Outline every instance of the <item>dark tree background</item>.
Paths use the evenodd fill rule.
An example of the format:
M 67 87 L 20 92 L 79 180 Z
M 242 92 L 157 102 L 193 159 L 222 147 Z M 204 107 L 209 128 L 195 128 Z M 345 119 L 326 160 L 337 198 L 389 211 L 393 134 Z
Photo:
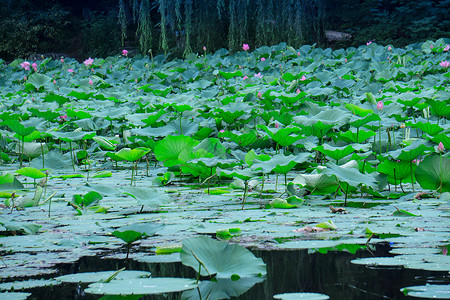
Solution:
M 424 41 L 450 37 L 450 0 L 270 0 L 78 0 L 0 0 L 0 58 L 9 61 L 19 57 L 24 58 L 34 54 L 46 54 L 53 53 L 83 59 L 87 57 L 102 57 L 119 54 L 122 48 L 127 48 L 133 53 L 151 54 L 164 53 L 177 57 L 193 52 L 201 52 L 204 45 L 210 52 L 223 47 L 238 51 L 244 42 L 253 48 L 263 45 L 273 45 L 283 41 L 295 47 L 305 44 L 317 43 L 324 47 L 339 47 L 358 46 L 370 41 L 398 46 Z M 326 41 L 325 34 L 327 29 L 352 34 L 352 39 L 331 43 Z

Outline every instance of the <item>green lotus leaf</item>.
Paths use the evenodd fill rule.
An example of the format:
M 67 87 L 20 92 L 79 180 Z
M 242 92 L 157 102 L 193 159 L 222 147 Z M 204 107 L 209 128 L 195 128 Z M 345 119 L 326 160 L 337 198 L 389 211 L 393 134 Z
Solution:
M 37 169 L 32 167 L 23 167 L 15 172 L 15 173 L 28 177 L 35 179 L 43 178 L 46 177 L 45 173 L 44 173 Z
M 227 80 L 228 80 L 237 76 L 242 77 L 242 75 L 243 75 L 241 71 L 229 72 L 227 72 L 219 71 L 219 74 Z
M 329 176 L 325 174 L 299 174 L 294 178 L 293 183 L 300 185 L 308 190 L 313 194 L 328 194 L 336 191 L 338 187 L 338 184 L 336 180 L 333 176 Z
M 414 123 L 410 122 L 406 122 L 405 124 L 406 126 L 410 126 L 413 128 L 417 128 L 421 130 L 431 136 L 434 136 L 438 134 L 444 130 L 445 129 L 441 127 L 437 124 L 433 124 L 429 122 L 424 123 L 420 122 Z
M 52 121 L 54 120 L 61 115 L 60 113 L 49 110 L 45 111 L 41 111 L 35 108 L 31 107 L 27 109 L 30 112 L 35 116 L 41 118 L 43 118 L 48 121 Z
M 429 299 L 449 299 L 450 295 L 450 284 L 427 284 L 420 286 L 413 286 L 402 288 L 401 290 L 406 296 L 422 298 Z
M 45 96 L 44 101 L 45 102 L 55 102 L 59 104 L 59 106 L 61 106 L 65 103 L 70 102 L 70 99 L 66 97 L 59 95 L 51 93 Z M 58 116 L 60 115 L 62 114 L 58 114 Z
M 51 135 L 56 138 L 66 142 L 72 142 L 82 140 L 86 140 L 91 139 L 96 135 L 95 132 L 71 131 L 73 132 L 50 132 Z
M 363 174 L 358 170 L 354 168 L 350 168 L 339 166 L 331 163 L 327 163 L 327 168 L 323 170 L 323 173 L 332 176 L 334 175 L 340 182 L 344 182 L 348 184 L 353 187 L 358 187 L 364 185 L 375 189 L 377 187 L 375 178 L 369 175 Z
M 92 283 L 84 291 L 89 294 L 104 295 L 139 295 L 162 294 L 193 289 L 197 287 L 196 281 L 192 279 L 180 278 L 174 278 L 162 277 L 160 278 L 146 278 L 138 279 L 116 280 L 106 283 Z
M 312 150 L 316 150 L 337 161 L 337 162 L 341 159 L 349 155 L 355 151 L 359 151 L 362 150 L 367 151 L 369 150 L 367 145 L 357 144 L 349 145 L 342 147 L 336 147 L 326 144 L 313 148 Z
M 418 182 L 422 188 L 427 189 L 433 190 L 437 190 L 442 193 L 445 192 L 450 192 L 450 157 L 442 157 L 438 155 L 432 155 L 426 157 L 418 166 L 415 171 L 415 176 Z
M 115 145 L 109 140 L 103 137 L 99 136 L 94 136 L 92 139 L 99 144 L 102 149 L 110 151 L 114 151 L 115 149 Z
M 320 223 L 314 226 L 317 227 L 327 229 L 333 230 L 337 230 L 337 226 L 330 220 L 328 220 L 328 221 Z
M 45 159 L 42 157 L 38 157 L 32 160 L 31 165 L 32 167 L 37 168 L 42 168 L 58 170 L 70 168 L 72 167 L 72 162 L 70 156 L 71 155 L 65 155 L 60 152 L 61 151 L 56 150 L 52 150 L 45 155 Z
M 234 142 L 240 146 L 243 147 L 247 147 L 247 146 L 256 142 L 258 138 L 258 134 L 257 134 L 256 130 L 252 130 L 246 133 L 236 133 L 228 131 L 222 132 L 219 133 L 219 138 L 229 138 Z
M 84 111 L 80 110 L 81 111 L 76 111 L 71 109 L 67 109 L 66 114 L 67 112 L 67 116 L 71 118 L 82 119 L 88 119 L 92 117 L 92 115 Z
M 263 154 L 257 155 L 253 149 L 252 148 L 245 156 L 245 163 L 246 163 L 250 166 L 252 166 L 255 160 L 258 159 L 258 161 L 266 161 L 270 160 L 270 156 L 265 154 Z
M 211 154 L 216 158 L 225 158 L 226 156 L 226 148 L 221 144 L 220 140 L 219 140 L 215 138 L 206 138 L 193 148 L 194 151 L 199 151 L 197 150 L 202 149 Z
M 67 96 L 74 97 L 80 100 L 87 100 L 91 98 L 94 93 L 89 93 L 81 92 L 73 90 L 71 92 L 67 94 Z
M 28 298 L 32 295 L 31 293 L 19 292 L 2 292 L 4 293 L 0 293 L 0 298 L 4 300 L 25 300 Z
M 3 123 L 7 126 L 14 132 L 18 134 L 19 136 L 24 137 L 32 133 L 36 130 L 35 127 L 26 127 L 19 122 L 21 121 L 15 120 L 7 120 Z
M 146 271 L 125 270 L 118 273 L 116 271 L 87 272 L 81 273 L 63 275 L 55 278 L 55 280 L 67 283 L 85 283 L 104 282 L 116 273 L 117 273 L 113 280 L 126 280 L 131 279 L 146 278 L 150 277 L 151 273 Z
M 139 160 L 141 158 L 149 152 L 150 152 L 150 149 L 146 148 L 138 148 L 132 149 L 128 148 L 124 148 L 115 154 L 117 155 L 117 156 L 125 160 L 134 162 L 135 161 Z
M 73 202 L 78 205 L 81 205 L 85 207 L 95 205 L 103 198 L 98 192 L 94 191 L 91 191 L 82 196 L 78 194 L 74 194 L 73 198 Z
M 270 138 L 278 144 L 283 147 L 286 147 L 291 145 L 298 140 L 303 138 L 303 136 L 299 135 L 293 136 L 292 133 L 297 133 L 301 131 L 301 129 L 297 127 L 275 128 L 269 128 L 266 126 L 262 124 L 258 125 L 257 124 L 257 128 L 263 129 L 270 137 Z
M 157 160 L 164 162 L 164 165 L 168 167 L 178 165 L 185 161 L 178 160 L 180 155 L 184 150 L 188 154 L 189 160 L 195 158 L 193 155 L 193 148 L 200 143 L 188 136 L 179 135 L 181 136 L 168 136 L 163 139 L 156 144 L 154 152 Z
M 13 182 L 15 178 L 13 177 L 15 176 L 10 173 L 4 173 L 0 175 L 0 186 L 7 183 L 11 183 Z
M 11 221 L 1 224 L 9 231 L 13 231 L 22 232 L 25 234 L 32 235 L 37 233 L 38 231 L 42 226 L 43 225 L 33 224 L 35 223 L 23 222 Z
M 425 145 L 425 141 L 421 140 L 415 140 L 408 146 L 402 149 L 399 149 L 395 151 L 389 153 L 389 154 L 392 158 L 397 160 L 408 161 L 410 162 L 433 149 L 433 147 Z
M 34 131 L 28 135 L 23 138 L 24 142 L 30 142 L 35 140 L 36 139 L 41 138 L 41 133 L 38 131 L 36 130 Z M 20 137 L 17 133 L 15 136 L 16 138 L 20 138 Z
M 381 119 L 379 115 L 378 114 L 374 114 L 372 110 L 370 110 L 370 114 L 365 115 L 363 118 L 353 117 L 350 120 L 349 124 L 354 127 L 357 128 L 359 128 L 367 124 L 368 123 L 375 121 L 380 121 Z
M 236 177 L 242 180 L 249 180 L 257 175 L 257 173 L 247 168 L 247 169 L 234 168 L 233 170 L 225 170 L 218 168 L 217 169 L 217 173 L 219 176 L 223 176 L 223 175 L 227 176 L 231 176 Z
M 343 141 L 351 143 L 364 143 L 367 139 L 376 135 L 376 132 L 375 132 L 371 130 L 367 131 L 363 130 L 352 130 L 352 129 L 344 132 L 340 132 L 339 138 Z
M 299 163 L 303 163 L 310 157 L 310 153 L 301 153 L 296 156 L 292 155 L 286 156 L 283 154 L 278 154 L 274 156 L 268 161 L 263 161 L 255 160 L 252 167 L 253 170 L 260 170 L 264 173 L 267 174 L 273 171 L 274 172 L 282 174 L 286 174 Z
M 330 297 L 324 294 L 314 293 L 308 293 L 300 292 L 298 293 L 288 293 L 278 294 L 274 295 L 274 299 L 285 300 L 295 300 L 299 299 L 310 300 L 325 300 L 330 299 Z
M 47 287 L 56 286 L 62 283 L 52 279 L 31 279 L 29 280 L 17 281 L 0 283 L 0 290 L 5 291 L 12 290 L 16 291 L 40 287 Z
M 45 86 L 51 83 L 52 79 L 52 78 L 44 74 L 37 73 L 33 73 L 28 77 L 27 84 L 31 84 L 37 89 L 41 87 L 41 86 Z
M 377 166 L 377 172 L 388 175 L 388 181 L 392 184 L 399 184 L 403 180 L 409 178 L 411 173 L 411 164 L 406 161 L 399 161 L 385 160 Z
M 92 178 L 101 178 L 112 177 L 112 173 L 111 171 L 107 171 L 106 170 L 97 172 L 93 175 L 92 174 Z
M 197 271 L 199 270 L 199 265 L 201 265 L 200 276 L 210 276 L 214 275 L 218 278 L 230 278 L 234 275 L 241 277 L 260 277 L 266 275 L 266 266 L 261 258 L 256 258 L 248 249 L 236 244 L 229 244 L 225 242 L 214 240 L 205 236 L 200 236 L 184 240 L 180 257 L 183 264 L 192 268 Z
M 146 237 L 151 236 L 155 234 L 163 228 L 164 228 L 164 224 L 159 224 L 153 223 L 147 222 L 149 223 L 140 223 L 123 226 L 119 228 L 111 233 L 118 238 L 122 239 L 125 243 L 130 244 L 136 241 Z
M 136 199 L 139 205 L 144 205 L 153 207 L 163 205 L 171 202 L 171 198 L 168 195 L 160 193 L 155 189 L 151 188 L 137 187 L 126 186 L 121 189 L 126 194 L 131 196 Z
M 448 118 L 450 114 L 450 104 L 449 106 L 450 101 L 448 99 L 444 100 L 434 99 L 427 98 L 426 101 L 431 107 L 432 108 L 432 112 L 440 117 L 444 117 Z
M 279 198 L 275 198 L 269 202 L 269 205 L 274 208 L 286 209 L 295 208 L 299 206 L 296 204 L 292 204 L 286 199 Z

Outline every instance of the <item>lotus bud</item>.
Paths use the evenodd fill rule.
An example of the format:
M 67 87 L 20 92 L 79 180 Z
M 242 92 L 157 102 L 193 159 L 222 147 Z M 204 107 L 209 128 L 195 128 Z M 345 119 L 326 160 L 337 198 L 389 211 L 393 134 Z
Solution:
M 383 102 L 381 101 L 380 100 L 377 104 L 377 108 L 380 112 L 383 108 Z
M 443 143 L 441 142 L 440 141 L 437 147 L 437 151 L 441 153 L 443 153 L 445 149 Z

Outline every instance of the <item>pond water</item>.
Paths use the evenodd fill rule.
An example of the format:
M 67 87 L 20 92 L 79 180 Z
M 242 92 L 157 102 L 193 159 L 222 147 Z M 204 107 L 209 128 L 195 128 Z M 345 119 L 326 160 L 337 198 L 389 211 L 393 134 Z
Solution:
M 407 269 L 400 267 L 370 267 L 352 264 L 351 260 L 356 258 L 377 256 L 393 256 L 389 253 L 390 247 L 388 243 L 378 243 L 375 251 L 361 250 L 353 254 L 347 252 L 335 251 L 323 254 L 306 250 L 287 251 L 275 250 L 252 250 L 257 257 L 261 257 L 267 265 L 267 276 L 264 281 L 257 283 L 247 291 L 232 299 L 273 299 L 273 295 L 282 293 L 301 292 L 312 292 L 326 294 L 332 299 L 362 299 L 366 300 L 391 299 L 412 299 L 403 295 L 399 290 L 403 287 L 418 285 L 423 285 L 427 283 L 442 284 L 450 284 L 450 279 L 447 272 L 442 272 Z M 150 271 L 153 277 L 178 277 L 195 278 L 195 271 L 179 263 L 141 263 L 131 259 L 126 262 L 122 259 L 103 259 L 99 257 L 83 257 L 77 263 L 61 265 L 59 269 L 60 274 L 114 270 L 124 267 L 130 270 L 139 270 Z M 102 297 L 86 294 L 82 291 L 88 285 L 64 284 L 59 286 L 40 288 L 29 290 L 33 295 L 28 299 L 98 299 Z M 181 299 L 181 293 L 171 293 L 157 296 L 146 296 L 142 299 Z M 208 299 L 204 295 L 202 299 Z

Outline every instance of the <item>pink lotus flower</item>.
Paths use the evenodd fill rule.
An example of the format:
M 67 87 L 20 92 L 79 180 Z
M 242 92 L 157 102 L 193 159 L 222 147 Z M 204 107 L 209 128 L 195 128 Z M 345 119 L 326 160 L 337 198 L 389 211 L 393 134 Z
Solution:
M 279 123 L 277 122 L 275 122 L 275 126 L 274 124 L 275 128 L 279 128 Z
M 447 44 L 443 50 L 445 52 L 449 51 L 450 49 L 450 44 Z
M 430 48 L 431 49 L 435 48 L 434 47 L 431 43 Z
M 87 59 L 83 62 L 85 65 L 87 67 L 92 65 L 94 61 L 95 60 L 89 57 L 88 59 Z
M 370 41 L 366 43 L 366 46 L 370 46 L 368 45 L 372 44 L 372 41 Z
M 223 129 L 218 132 L 223 133 L 226 131 Z
M 300 52 L 297 52 L 297 56 L 299 57 L 301 55 Z
M 26 82 L 27 78 L 26 75 L 25 77 L 24 75 L 23 78 Z
M 206 46 L 203 46 L 203 50 L 206 51 L 207 47 L 206 49 Z
M 388 46 L 388 51 L 391 51 L 392 49 L 392 47 L 390 46 Z
M 69 73 L 73 73 L 75 71 L 73 69 L 69 69 L 67 70 Z
M 443 143 L 441 142 L 440 141 L 437 147 L 437 151 L 441 153 L 443 153 L 445 149 Z
M 33 63 L 32 66 L 35 72 L 37 72 L 37 63 Z
M 64 60 L 65 59 L 61 58 L 61 63 L 64 63 Z
M 243 80 L 249 79 L 248 78 L 248 76 L 246 74 L 243 78 Z
M 265 61 L 266 60 L 263 56 L 261 59 L 261 61 Z
M 250 49 L 248 44 L 243 44 L 243 49 L 244 51 L 248 51 Z
M 67 115 L 61 115 L 60 117 L 59 115 L 59 119 L 62 123 L 63 122 L 67 119 Z
M 56 80 L 54 78 L 53 83 L 56 84 Z
M 92 79 L 89 79 L 89 85 L 91 85 L 92 87 L 93 83 Z
M 379 101 L 377 104 L 377 108 L 380 112 L 383 108 L 383 106 L 384 106 L 382 101 Z
M 301 90 L 300 92 L 299 88 L 297 88 L 296 93 L 296 94 L 300 94 Z
M 262 97 L 262 93 L 260 91 L 257 93 L 257 96 L 260 100 Z
M 348 59 L 346 57 L 345 60 L 346 64 L 348 61 Z
M 30 71 L 30 66 L 31 64 L 27 61 L 23 62 L 19 65 L 24 69 L 28 71 L 29 69 Z
M 129 55 L 128 54 L 128 51 L 125 49 L 122 50 L 122 55 L 125 56 Z
M 305 81 L 307 79 L 304 74 L 300 80 L 303 81 Z
M 448 61 L 443 61 L 438 64 L 444 68 L 448 68 L 450 66 L 450 62 Z
M 262 76 L 260 71 L 259 73 L 254 74 L 255 77 L 259 78 L 263 78 L 263 74 Z

